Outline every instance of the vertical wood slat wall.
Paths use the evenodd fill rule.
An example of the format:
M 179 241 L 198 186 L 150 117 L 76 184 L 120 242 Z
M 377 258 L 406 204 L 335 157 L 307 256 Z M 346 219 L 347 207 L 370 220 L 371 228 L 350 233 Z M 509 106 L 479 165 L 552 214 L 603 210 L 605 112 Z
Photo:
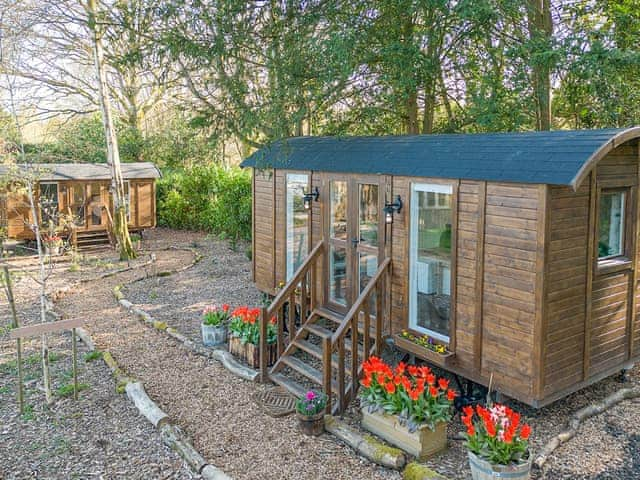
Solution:
M 619 147 L 600 162 L 592 179 L 587 178 L 576 192 L 568 187 L 387 176 L 390 198 L 401 196 L 406 205 L 387 231 L 387 248 L 392 260 L 390 295 L 390 334 L 408 327 L 409 280 L 409 243 L 411 183 L 448 183 L 457 190 L 455 296 L 452 315 L 455 319 L 455 362 L 450 370 L 484 384 L 492 374 L 495 386 L 508 395 L 533 404 L 543 404 L 604 375 L 640 353 L 640 279 L 635 270 L 640 267 L 640 254 L 636 254 L 634 269 L 599 276 L 594 263 L 595 199 L 594 186 L 628 182 L 634 186 L 638 183 L 640 153 L 636 145 Z M 284 179 L 287 171 L 264 173 L 256 172 L 254 192 L 255 232 L 255 278 L 260 290 L 272 292 L 285 267 L 284 222 Z M 312 187 L 318 186 L 323 195 L 319 202 L 313 202 L 311 220 L 312 246 L 323 236 L 328 191 L 321 172 L 310 172 Z M 640 252 L 640 242 L 634 242 L 635 251 Z M 637 194 L 633 202 L 640 203 Z

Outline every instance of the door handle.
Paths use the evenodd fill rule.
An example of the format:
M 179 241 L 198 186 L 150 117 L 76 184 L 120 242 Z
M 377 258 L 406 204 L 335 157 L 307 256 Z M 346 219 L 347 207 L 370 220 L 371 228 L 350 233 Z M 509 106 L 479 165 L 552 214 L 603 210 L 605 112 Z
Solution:
M 351 241 L 352 245 L 354 248 L 358 246 L 357 245 L 360 243 L 360 240 L 356 238 L 352 238 Z

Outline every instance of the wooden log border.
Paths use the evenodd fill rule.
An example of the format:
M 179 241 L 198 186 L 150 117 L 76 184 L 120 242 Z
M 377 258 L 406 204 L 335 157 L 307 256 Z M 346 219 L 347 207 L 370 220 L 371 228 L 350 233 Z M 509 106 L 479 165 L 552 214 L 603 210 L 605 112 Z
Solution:
M 116 390 L 120 393 L 126 393 L 127 397 L 134 404 L 138 410 L 159 432 L 163 443 L 168 446 L 182 457 L 195 474 L 199 475 L 205 480 L 233 480 L 218 468 L 208 463 L 200 453 L 196 451 L 190 442 L 177 426 L 173 424 L 169 416 L 148 396 L 142 382 L 125 374 L 119 366 L 109 351 L 102 351 L 102 357 L 105 363 L 111 370 L 117 385 Z M 89 351 L 96 351 L 96 345 L 87 329 L 79 327 L 77 331 L 78 336 L 85 345 Z
M 569 420 L 565 429 L 555 436 L 543 446 L 533 462 L 534 467 L 541 469 L 548 459 L 551 454 L 559 447 L 574 437 L 578 432 L 579 427 L 585 420 L 602 413 L 611 408 L 622 401 L 635 398 L 640 397 L 640 388 L 636 387 L 634 388 L 623 388 L 611 394 L 600 401 L 596 402 L 581 409 L 574 413 Z

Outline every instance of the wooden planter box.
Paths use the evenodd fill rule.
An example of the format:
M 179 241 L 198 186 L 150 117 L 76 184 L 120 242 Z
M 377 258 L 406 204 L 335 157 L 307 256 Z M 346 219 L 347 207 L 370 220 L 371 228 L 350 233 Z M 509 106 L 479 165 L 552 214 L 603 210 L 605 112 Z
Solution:
M 420 460 L 424 460 L 446 449 L 447 443 L 447 423 L 443 422 L 437 424 L 435 430 L 431 430 L 425 426 L 420 428 L 413 433 L 409 432 L 408 428 L 400 424 L 396 416 L 383 414 L 377 412 L 369 413 L 366 408 L 362 408 L 362 426 L 369 431 L 384 439 L 388 442 L 414 456 Z
M 393 336 L 396 347 L 400 349 L 413 354 L 417 357 L 425 361 L 441 367 L 445 367 L 450 366 L 453 362 L 455 355 L 453 352 L 442 353 L 438 353 L 427 348 L 421 346 L 403 337 L 399 333 Z
M 230 335 L 229 338 L 229 351 L 230 353 L 246 362 L 249 366 L 256 369 L 260 368 L 260 363 L 259 346 L 248 343 L 242 344 L 240 339 Z M 277 361 L 277 347 L 276 343 L 267 345 L 267 365 L 271 366 Z

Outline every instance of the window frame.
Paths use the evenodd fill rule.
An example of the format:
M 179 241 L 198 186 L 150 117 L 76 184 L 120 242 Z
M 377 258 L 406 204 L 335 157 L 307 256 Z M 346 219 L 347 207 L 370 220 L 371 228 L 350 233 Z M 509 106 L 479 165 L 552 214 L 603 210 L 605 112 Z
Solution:
M 457 202 L 457 190 L 456 185 L 449 183 L 442 183 L 431 180 L 429 181 L 411 183 L 410 190 L 408 224 L 409 246 L 408 258 L 409 262 L 408 281 L 409 296 L 407 314 L 408 312 L 407 325 L 409 330 L 420 335 L 427 335 L 452 349 L 455 345 L 455 330 L 456 320 L 455 316 L 456 280 L 457 261 L 455 253 L 457 248 L 456 232 L 457 216 L 456 206 Z M 417 324 L 416 302 L 414 298 L 417 294 L 417 282 L 412 282 L 417 266 L 417 247 L 416 243 L 418 239 L 417 232 L 419 225 L 418 210 L 420 206 L 417 195 L 413 197 L 416 192 L 434 192 L 434 199 L 438 193 L 451 195 L 451 223 L 452 227 L 450 273 L 450 290 L 451 302 L 450 315 L 448 323 L 449 332 L 446 336 Z M 432 209 L 440 209 L 444 207 L 438 207 L 438 199 L 431 207 L 427 199 L 425 206 Z
M 594 236 L 594 261 L 596 265 L 596 274 L 604 274 L 626 269 L 631 267 L 633 260 L 633 254 L 635 242 L 633 236 L 635 210 L 636 188 L 628 185 L 618 186 L 608 186 L 606 185 L 597 187 L 597 192 L 595 209 Z M 623 230 L 622 235 L 622 253 L 617 255 L 612 255 L 604 257 L 599 257 L 600 221 L 600 201 L 603 194 L 620 192 L 624 194 L 624 200 L 622 210 L 622 226 Z
M 290 177 L 306 177 L 306 185 L 305 192 L 310 192 L 311 174 L 306 172 L 289 171 L 284 176 L 284 230 L 284 246 L 285 250 L 284 261 L 284 268 L 285 282 L 288 282 L 295 272 L 295 268 L 292 268 L 291 272 L 289 271 L 290 267 L 290 254 L 288 243 L 289 213 L 289 181 Z M 311 224 L 311 210 L 305 212 L 307 215 L 307 239 L 306 246 L 307 247 L 307 256 L 310 250 Z
M 39 181 L 38 184 L 38 208 L 40 216 L 40 221 L 44 223 L 42 204 L 42 187 L 45 185 L 55 185 L 56 191 L 56 197 L 55 201 L 56 209 L 56 213 L 60 213 L 60 183 L 56 181 Z

